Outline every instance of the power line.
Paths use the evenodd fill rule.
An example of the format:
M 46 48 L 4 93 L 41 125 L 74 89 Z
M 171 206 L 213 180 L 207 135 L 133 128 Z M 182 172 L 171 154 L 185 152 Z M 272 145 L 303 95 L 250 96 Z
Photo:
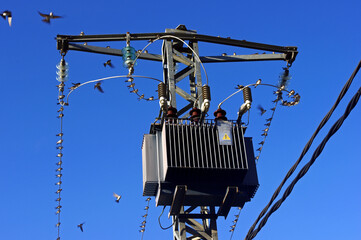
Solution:
M 277 197 L 283 187 L 285 183 L 288 179 L 293 173 L 296 169 L 311 146 L 313 142 L 313 141 L 319 132 L 324 126 L 327 122 L 342 99 L 347 92 L 354 78 L 358 72 L 361 66 L 361 61 L 360 61 L 351 76 L 342 89 L 336 101 L 332 107 L 322 120 L 316 130 L 313 134 L 310 139 L 306 144 L 300 156 L 293 166 L 290 169 L 283 180 L 274 193 L 269 202 L 266 206 L 261 212 L 249 230 L 247 234 L 245 239 L 249 240 L 248 239 L 248 238 L 254 230 L 256 226 L 262 217 L 265 215 L 269 208 Z
M 325 146 L 328 141 L 339 129 L 350 113 L 357 104 L 361 94 L 361 86 L 356 94 L 352 98 L 347 107 L 344 114 L 337 120 L 331 128 L 326 136 L 314 152 L 312 156 L 310 161 L 302 168 L 295 178 L 287 188 L 284 193 L 281 199 L 276 202 L 262 220 L 256 230 L 251 233 L 251 234 L 246 236 L 246 239 L 249 240 L 254 238 L 266 223 L 268 219 L 272 214 L 274 212 L 278 209 L 291 193 L 293 189 L 296 184 L 308 171 L 317 158 L 322 152 Z

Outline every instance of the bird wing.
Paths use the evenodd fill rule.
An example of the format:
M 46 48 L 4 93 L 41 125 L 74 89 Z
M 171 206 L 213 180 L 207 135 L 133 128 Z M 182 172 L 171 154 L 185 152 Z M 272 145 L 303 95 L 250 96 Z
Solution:
M 39 11 L 38 10 L 39 15 L 46 18 L 46 17 L 50 17 L 49 16 L 48 14 L 44 14 Z
M 113 196 L 117 198 L 120 197 L 118 194 L 114 193 L 113 192 Z
M 12 16 L 8 16 L 8 21 L 10 27 L 12 23 Z
M 99 86 L 101 85 L 97 86 L 97 88 L 101 93 L 105 93 L 104 92 L 101 86 Z
M 54 19 L 59 18 L 64 18 L 62 16 L 58 16 L 54 15 L 50 17 Z

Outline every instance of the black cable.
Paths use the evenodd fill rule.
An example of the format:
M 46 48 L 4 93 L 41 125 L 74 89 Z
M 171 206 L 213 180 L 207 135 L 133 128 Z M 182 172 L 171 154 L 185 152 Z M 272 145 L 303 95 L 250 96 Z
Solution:
M 342 89 L 336 101 L 332 107 L 322 120 L 316 130 L 313 134 L 310 139 L 306 144 L 300 156 L 293 166 L 290 169 L 283 180 L 274 193 L 269 202 L 266 206 L 261 212 L 249 230 L 247 234 L 245 239 L 252 233 L 257 224 L 267 211 L 279 194 L 285 183 L 288 179 L 293 173 L 296 169 L 306 153 L 307 153 L 313 142 L 313 141 L 319 132 L 327 122 L 338 105 L 339 103 L 347 92 L 354 78 L 359 70 L 361 66 L 361 61 L 360 61 L 351 76 Z
M 174 225 L 174 221 L 170 226 L 164 228 L 161 224 L 160 219 L 160 218 L 162 215 L 166 207 L 165 205 L 161 213 L 158 218 L 158 221 L 160 226 L 162 230 L 166 230 L 170 228 Z
M 246 236 L 246 239 L 249 240 L 254 238 L 266 223 L 271 214 L 277 210 L 291 193 L 293 189 L 296 184 L 308 171 L 319 155 L 320 155 L 329 139 L 337 132 L 342 125 L 344 121 L 348 116 L 353 109 L 357 104 L 361 94 L 361 86 L 349 103 L 344 113 L 334 124 L 331 128 L 326 136 L 314 152 L 310 160 L 300 171 L 295 178 L 287 188 L 284 193 L 281 199 L 276 202 L 262 220 L 256 230 Z

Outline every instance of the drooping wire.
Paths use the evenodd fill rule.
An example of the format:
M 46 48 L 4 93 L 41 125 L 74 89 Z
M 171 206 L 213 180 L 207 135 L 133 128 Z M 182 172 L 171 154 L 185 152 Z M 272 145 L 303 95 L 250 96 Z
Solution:
M 170 228 L 174 225 L 175 222 L 173 220 L 173 222 L 170 226 L 166 227 L 163 227 L 161 223 L 160 219 L 166 207 L 167 206 L 164 206 L 161 213 L 158 218 L 159 226 L 160 226 L 162 230 L 166 230 Z
M 280 199 L 272 206 L 270 210 L 261 221 L 258 227 L 254 231 L 247 235 L 245 239 L 249 240 L 254 238 L 263 227 L 266 223 L 270 216 L 278 209 L 291 193 L 294 187 L 299 180 L 307 173 L 309 169 L 316 160 L 320 154 L 321 154 L 329 139 L 338 131 L 353 109 L 357 104 L 361 94 L 361 86 L 348 104 L 344 113 L 333 125 L 326 136 L 318 146 L 314 152 L 310 160 L 299 172 L 295 178 L 291 183 L 286 189 L 281 199 Z
M 233 225 L 232 225 L 230 230 L 229 230 L 231 233 L 230 240 L 232 240 L 233 235 L 236 227 L 239 220 L 239 218 L 242 208 L 240 207 L 238 207 L 239 210 L 238 214 L 235 215 L 235 220 L 233 220 Z
M 141 216 L 145 219 L 141 222 L 141 226 L 140 227 L 142 228 L 138 231 L 142 233 L 141 238 L 141 240 L 143 240 L 143 238 L 144 234 L 147 221 L 148 214 L 149 208 L 149 204 L 151 199 L 149 196 L 146 200 L 147 202 L 147 206 L 145 207 L 145 211 L 146 211 L 145 215 Z
M 342 99 L 347 92 L 352 82 L 359 70 L 361 66 L 361 61 L 360 61 L 351 76 L 345 84 L 340 93 L 334 104 L 329 111 L 322 120 L 316 130 L 313 134 L 310 139 L 306 144 L 300 156 L 293 166 L 290 169 L 272 196 L 269 202 L 266 206 L 261 212 L 253 224 L 250 228 L 247 234 L 245 239 L 249 239 L 248 237 L 251 235 L 260 219 L 264 216 L 273 202 L 277 197 L 283 187 L 285 183 L 288 179 L 293 173 L 294 172 L 306 153 L 307 153 L 313 142 L 313 141 L 319 132 L 324 126 L 327 122 Z

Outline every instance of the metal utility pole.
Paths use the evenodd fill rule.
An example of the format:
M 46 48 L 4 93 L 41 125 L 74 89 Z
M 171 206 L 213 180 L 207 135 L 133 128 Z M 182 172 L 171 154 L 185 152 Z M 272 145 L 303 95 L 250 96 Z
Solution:
M 218 240 L 217 223 L 217 217 L 222 216 L 227 217 L 231 207 L 241 207 L 252 198 L 258 188 L 258 179 L 255 165 L 252 139 L 243 136 L 244 128 L 239 122 L 229 121 L 230 133 L 233 137 L 233 144 L 222 144 L 219 140 L 219 127 L 217 121 L 203 119 L 209 109 L 210 95 L 208 79 L 202 79 L 203 64 L 252 61 L 266 61 L 283 60 L 290 64 L 295 60 L 297 53 L 297 47 L 287 47 L 264 44 L 214 36 L 200 35 L 196 31 L 188 30 L 184 25 L 180 25 L 175 29 L 166 29 L 165 33 L 135 33 L 104 35 L 57 35 L 57 48 L 61 51 L 62 55 L 71 50 L 118 56 L 122 56 L 126 53 L 121 50 L 107 47 L 91 46 L 91 42 L 127 41 L 127 46 L 133 41 L 144 41 L 153 42 L 159 40 L 163 41 L 161 54 L 156 54 L 145 52 L 136 52 L 138 59 L 163 62 L 163 82 L 157 86 L 162 113 L 162 121 L 151 125 L 150 134 L 145 135 L 143 141 L 143 178 L 144 196 L 155 196 L 157 206 L 170 206 L 169 216 L 173 218 L 173 240 L 186 240 L 195 239 Z M 203 42 L 266 51 L 271 53 L 244 55 L 200 56 L 198 42 Z M 182 89 L 178 84 L 186 79 L 189 81 L 189 89 Z M 183 106 L 177 106 L 177 96 L 185 99 L 188 103 Z M 129 75 L 131 78 L 134 65 L 129 64 Z M 180 63 L 185 67 L 177 71 L 175 66 Z M 198 119 L 192 118 L 195 111 Z

